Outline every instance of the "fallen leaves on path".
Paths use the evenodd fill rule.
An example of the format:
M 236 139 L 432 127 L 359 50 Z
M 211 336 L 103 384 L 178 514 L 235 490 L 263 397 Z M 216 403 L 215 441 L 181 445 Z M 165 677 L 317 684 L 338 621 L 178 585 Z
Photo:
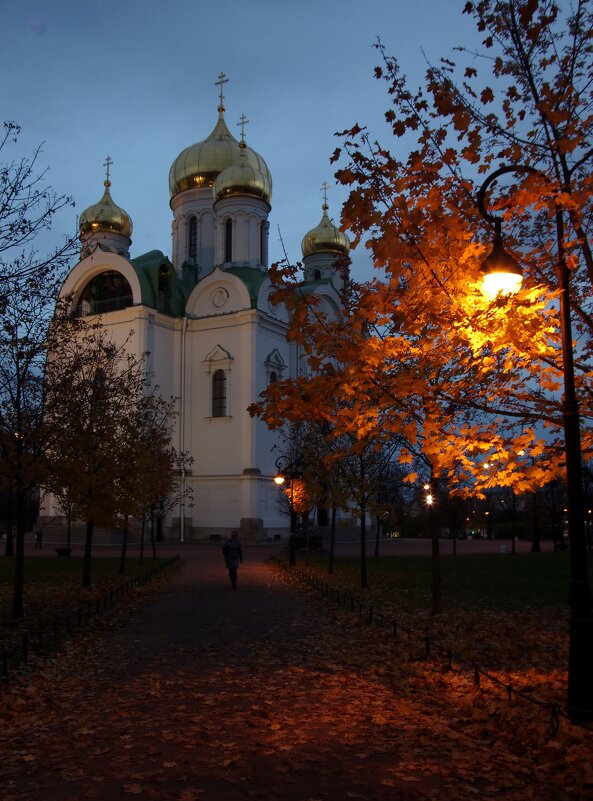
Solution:
M 345 610 L 320 600 L 313 592 L 296 587 L 283 574 L 262 568 L 267 587 L 233 595 L 238 599 L 232 615 L 215 623 L 208 620 L 210 641 L 192 637 L 191 625 L 165 647 L 143 635 L 143 609 L 129 619 L 113 620 L 102 634 L 90 634 L 70 644 L 63 654 L 34 675 L 17 677 L 2 693 L 0 756 L 5 801 L 124 799 L 136 795 L 161 801 L 228 801 L 253 798 L 289 801 L 332 801 L 338 798 L 399 801 L 426 799 L 537 801 L 581 801 L 593 798 L 590 733 L 566 724 L 553 736 L 545 716 L 536 717 L 519 702 L 509 704 L 487 689 L 475 687 L 471 676 L 443 670 L 419 657 L 417 644 L 394 641 L 387 630 L 366 626 Z M 251 634 L 248 622 L 252 613 L 265 617 L 264 602 L 273 610 L 270 625 Z

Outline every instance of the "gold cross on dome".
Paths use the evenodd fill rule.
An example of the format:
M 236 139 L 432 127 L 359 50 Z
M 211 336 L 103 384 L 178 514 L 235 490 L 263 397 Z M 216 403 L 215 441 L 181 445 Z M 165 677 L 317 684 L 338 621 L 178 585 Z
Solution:
M 109 182 L 110 176 L 110 167 L 113 163 L 113 161 L 109 155 L 106 158 L 106 160 L 103 165 L 106 169 L 106 181 Z
M 219 105 L 221 107 L 223 107 L 224 99 L 223 89 L 223 85 L 229 81 L 224 72 L 221 72 L 218 77 L 218 79 L 215 83 L 215 85 L 220 86 Z
M 323 193 L 324 206 L 328 206 L 327 199 L 327 190 L 329 189 L 329 185 L 326 181 L 322 184 L 321 189 Z
M 244 144 L 245 138 L 245 125 L 249 123 L 250 121 L 246 118 L 245 114 L 242 114 L 238 123 L 237 122 L 237 126 L 241 126 L 241 140 Z

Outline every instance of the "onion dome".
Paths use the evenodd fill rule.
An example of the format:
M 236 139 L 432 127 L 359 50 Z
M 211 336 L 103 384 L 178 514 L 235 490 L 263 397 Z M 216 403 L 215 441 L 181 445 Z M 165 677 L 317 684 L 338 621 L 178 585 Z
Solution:
M 105 191 L 100 201 L 90 206 L 81 213 L 79 220 L 79 229 L 80 235 L 98 232 L 109 232 L 119 234 L 130 239 L 133 227 L 130 216 L 121 208 L 113 202 L 110 192 L 111 183 L 108 178 L 104 183 Z
M 323 205 L 323 215 L 319 224 L 308 232 L 303 239 L 301 245 L 303 257 L 310 256 L 317 253 L 334 253 L 342 255 L 348 255 L 350 248 L 350 243 L 348 237 L 333 224 L 328 215 L 328 206 L 325 199 Z
M 240 154 L 238 162 L 228 167 L 218 175 L 215 181 L 213 191 L 215 201 L 229 196 L 247 196 L 263 200 L 270 205 L 272 190 L 268 172 L 268 178 L 256 167 L 247 160 L 247 147 L 243 141 L 239 144 Z
M 238 164 L 242 150 L 239 143 L 231 134 L 224 119 L 224 107 L 219 105 L 219 117 L 215 127 L 209 136 L 201 142 L 196 143 L 183 150 L 172 164 L 169 175 L 169 188 L 172 196 L 187 189 L 213 186 L 217 176 L 228 168 Z M 263 158 L 248 146 L 244 147 L 247 164 L 262 176 L 258 180 L 268 187 L 270 196 L 272 182 L 270 172 Z

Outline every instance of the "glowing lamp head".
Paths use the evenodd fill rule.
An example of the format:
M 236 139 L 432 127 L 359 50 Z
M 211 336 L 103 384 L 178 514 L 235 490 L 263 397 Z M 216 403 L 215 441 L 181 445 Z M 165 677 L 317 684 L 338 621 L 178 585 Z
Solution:
M 433 495 L 429 493 L 426 497 L 426 504 L 431 507 L 434 502 L 434 498 Z
M 504 296 L 517 293 L 521 286 L 523 277 L 521 268 L 515 259 L 504 249 L 499 228 L 497 227 L 492 251 L 481 265 L 482 277 L 482 293 L 489 299 L 493 300 L 500 295 Z
M 274 482 L 279 486 L 281 486 L 285 481 L 285 477 L 279 474 L 274 477 Z

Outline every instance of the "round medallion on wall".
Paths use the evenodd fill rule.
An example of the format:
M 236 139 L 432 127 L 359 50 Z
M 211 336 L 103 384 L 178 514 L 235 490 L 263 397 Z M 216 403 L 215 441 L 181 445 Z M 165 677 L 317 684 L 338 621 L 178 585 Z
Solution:
M 216 287 L 213 291 L 210 297 L 210 300 L 213 307 L 220 310 L 225 307 L 228 302 L 229 298 L 229 294 L 227 290 L 223 287 Z

